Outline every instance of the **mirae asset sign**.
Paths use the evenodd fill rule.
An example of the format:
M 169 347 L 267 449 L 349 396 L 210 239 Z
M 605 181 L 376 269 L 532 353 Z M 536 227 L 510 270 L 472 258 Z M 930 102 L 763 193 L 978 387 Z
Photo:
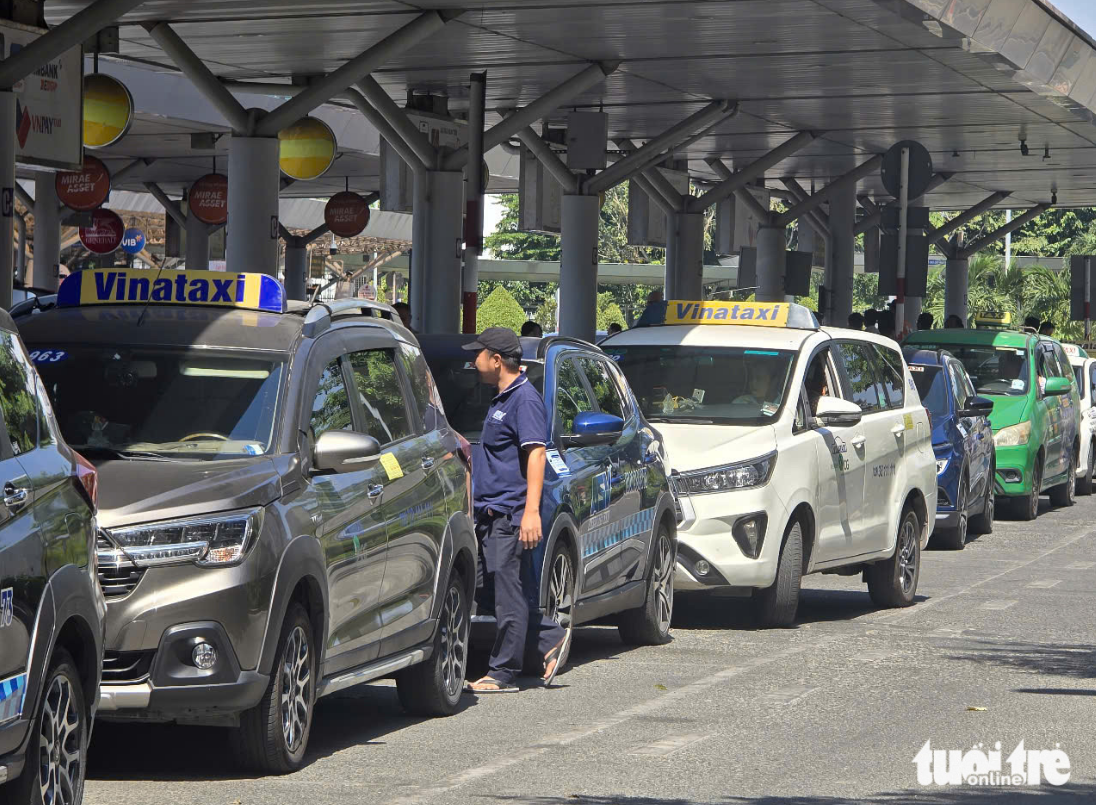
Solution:
M 79 170 L 82 165 L 82 124 L 83 108 L 81 47 L 77 46 L 67 51 L 12 86 L 16 99 L 16 161 L 20 164 L 72 170 Z M 7 59 L 41 36 L 45 31 L 0 20 L 0 58 Z

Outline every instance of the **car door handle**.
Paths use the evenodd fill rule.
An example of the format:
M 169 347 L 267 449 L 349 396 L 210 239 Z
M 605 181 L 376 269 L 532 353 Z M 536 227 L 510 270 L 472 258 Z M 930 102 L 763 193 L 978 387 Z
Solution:
M 866 437 L 862 435 L 854 436 L 850 441 L 854 448 L 857 449 L 863 448 L 866 443 Z
M 897 438 L 903 438 L 906 429 L 904 425 L 900 424 L 892 428 L 890 432 Z
M 28 489 L 21 487 L 16 487 L 10 482 L 4 486 L 4 495 L 3 500 L 4 504 L 8 509 L 15 510 L 22 507 L 27 501 L 29 496 Z
M 384 486 L 380 484 L 375 484 L 369 486 L 367 490 L 367 494 L 369 498 L 376 498 L 380 496 L 383 492 Z
M 424 470 L 429 470 L 434 467 L 436 462 L 435 458 L 431 457 L 424 457 L 422 460 L 421 465 Z

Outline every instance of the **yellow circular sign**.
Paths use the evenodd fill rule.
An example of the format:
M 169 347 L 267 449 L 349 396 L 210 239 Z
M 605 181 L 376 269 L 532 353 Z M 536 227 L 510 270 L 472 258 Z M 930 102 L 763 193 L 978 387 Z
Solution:
M 116 79 L 100 73 L 84 75 L 83 86 L 83 143 L 85 147 L 95 149 L 111 145 L 121 139 L 129 129 L 133 117 L 134 103 L 128 88 Z
M 282 172 L 290 178 L 306 181 L 318 178 L 324 174 L 334 162 L 337 146 L 335 136 L 331 129 L 322 121 L 312 117 L 305 117 L 293 125 L 279 132 L 280 148 L 279 162 Z

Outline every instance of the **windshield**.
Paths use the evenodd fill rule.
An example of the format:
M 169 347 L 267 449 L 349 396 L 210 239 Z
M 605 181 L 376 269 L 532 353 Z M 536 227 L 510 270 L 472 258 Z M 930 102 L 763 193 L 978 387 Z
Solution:
M 449 424 L 470 442 L 478 442 L 488 409 L 497 392 L 495 388 L 482 383 L 472 361 L 463 358 L 448 360 L 430 360 L 428 355 L 428 364 L 440 394 Z M 529 379 L 538 392 L 543 393 L 543 365 L 535 362 L 522 364 Z
M 947 414 L 948 410 L 946 383 L 946 377 L 940 366 L 928 365 L 910 364 L 909 368 L 923 405 L 932 415 L 934 419 Z
M 704 423 L 746 425 L 769 423 L 777 415 L 786 394 L 795 353 L 791 351 L 680 346 L 609 346 L 606 350 L 618 363 L 640 403 L 644 415 L 652 422 Z
M 207 460 L 266 454 L 272 445 L 276 409 L 284 363 L 265 355 L 194 350 L 98 346 L 43 349 L 30 345 L 31 355 L 47 389 L 66 441 L 74 448 L 91 456 L 104 453 L 150 457 L 190 458 Z
M 987 345 L 955 345 L 951 344 L 933 345 L 918 343 L 918 349 L 945 349 L 962 362 L 972 383 L 979 394 L 1018 396 L 1026 395 L 1028 389 L 1029 367 L 1026 348 L 1022 348 Z

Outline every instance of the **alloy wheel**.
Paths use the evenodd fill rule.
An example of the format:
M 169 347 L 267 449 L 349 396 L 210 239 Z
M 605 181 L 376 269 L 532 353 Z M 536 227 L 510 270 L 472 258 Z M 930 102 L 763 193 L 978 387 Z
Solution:
M 1029 503 L 1032 520 L 1038 515 L 1042 470 L 1039 459 L 1037 459 L 1037 464 L 1033 473 L 1032 484 L 1032 490 Z
M 673 610 L 673 587 L 674 565 L 673 547 L 669 535 L 663 532 L 660 536 L 657 560 L 653 573 L 655 580 L 655 593 L 657 597 L 657 606 L 660 630 L 664 632 L 670 628 Z
M 312 688 L 310 650 L 303 628 L 297 625 L 288 637 L 281 665 L 280 682 L 280 705 L 283 735 L 286 747 L 291 753 L 296 752 L 302 744 L 308 723 L 310 703 L 312 699 Z
M 442 672 L 446 693 L 451 697 L 458 695 L 464 683 L 468 643 L 469 623 L 464 610 L 461 591 L 458 585 L 453 585 L 447 594 L 441 617 L 441 632 Z
M 553 560 L 549 584 L 547 613 L 548 617 L 555 621 L 566 629 L 570 624 L 572 613 L 572 602 L 574 586 L 574 572 L 570 556 L 565 548 L 557 554 Z
M 903 522 L 898 548 L 899 552 L 898 569 L 900 582 L 903 592 L 907 594 L 912 590 L 917 571 L 916 551 L 918 540 L 915 527 L 915 520 L 908 516 Z
M 74 701 L 72 685 L 68 678 L 59 674 L 53 680 L 44 700 L 39 743 L 40 781 L 41 798 L 44 805 L 74 805 L 84 771 L 84 761 L 82 747 L 82 717 Z
M 968 535 L 969 521 L 967 499 L 969 482 L 965 475 L 960 481 L 958 493 L 956 534 L 958 547 L 962 547 L 967 543 Z

